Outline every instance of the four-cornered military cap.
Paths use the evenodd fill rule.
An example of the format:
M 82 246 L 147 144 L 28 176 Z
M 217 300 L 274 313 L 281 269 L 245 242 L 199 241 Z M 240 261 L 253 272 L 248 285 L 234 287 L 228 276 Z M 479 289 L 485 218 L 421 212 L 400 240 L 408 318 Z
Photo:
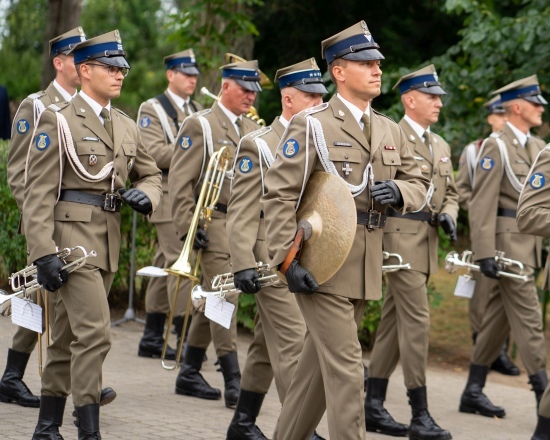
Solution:
M 505 110 L 502 104 L 502 102 L 500 96 L 501 95 L 497 95 L 482 105 L 487 109 L 487 110 L 489 114 L 501 114 L 505 113 Z
M 126 54 L 122 46 L 119 30 L 115 30 L 108 33 L 89 39 L 78 44 L 69 52 L 74 55 L 74 63 L 77 64 L 88 61 L 95 60 L 105 64 L 125 68 L 130 68 L 129 64 L 125 58 Z
M 363 20 L 356 24 L 327 39 L 323 40 L 321 44 L 322 48 L 322 59 L 326 59 L 328 65 L 337 58 L 341 58 L 349 60 L 380 60 L 385 58 L 379 50 L 379 45 L 374 41 L 365 21 Z
M 60 54 L 66 55 L 74 46 L 79 43 L 86 40 L 86 36 L 81 26 L 79 26 L 49 41 L 50 54 L 52 58 Z
M 255 92 L 259 92 L 263 90 L 260 84 L 260 74 L 257 60 L 248 61 L 228 64 L 221 67 L 222 73 L 222 78 L 227 78 L 235 80 L 239 85 L 246 89 Z
M 537 75 L 533 75 L 516 81 L 515 81 L 493 92 L 492 94 L 500 94 L 502 102 L 510 101 L 516 99 L 524 99 L 535 104 L 547 105 L 548 103 L 541 93 L 537 77 Z
M 416 71 L 405 75 L 399 79 L 392 89 L 398 87 L 401 95 L 410 91 L 415 90 L 429 94 L 438 95 L 442 95 L 447 93 L 442 88 L 438 78 L 435 67 L 433 64 Z
M 188 49 L 183 51 L 182 51 L 169 55 L 164 58 L 164 63 L 167 70 L 174 69 L 188 75 L 199 75 L 200 72 L 192 49 Z
M 287 87 L 293 87 L 299 90 L 310 93 L 326 94 L 328 92 L 323 83 L 321 71 L 317 65 L 315 58 L 310 58 L 299 63 L 277 70 L 275 77 L 275 81 L 278 81 L 280 89 Z

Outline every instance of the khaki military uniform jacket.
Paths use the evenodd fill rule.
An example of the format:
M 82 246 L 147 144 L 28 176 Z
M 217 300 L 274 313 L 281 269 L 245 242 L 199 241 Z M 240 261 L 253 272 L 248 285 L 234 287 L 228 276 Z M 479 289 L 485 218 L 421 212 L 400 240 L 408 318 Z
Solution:
M 24 194 L 25 167 L 28 149 L 35 125 L 35 106 L 34 99 L 39 99 L 46 108 L 52 103 L 58 105 L 65 101 L 64 99 L 52 82 L 45 90 L 29 96 L 22 102 L 15 116 L 12 127 L 11 138 L 8 157 L 7 176 L 9 186 L 16 201 L 18 208 L 22 211 Z
M 170 201 L 168 193 L 168 173 L 174 149 L 173 143 L 171 142 L 162 125 L 157 112 L 150 101 L 145 101 L 140 107 L 138 114 L 138 125 L 142 141 L 148 152 L 155 160 L 162 173 L 162 177 L 163 197 L 160 205 L 150 218 L 151 223 L 163 223 L 172 222 L 171 218 Z M 173 101 L 167 91 L 163 92 L 177 112 L 178 127 L 175 123 L 173 119 L 166 114 L 166 117 L 174 140 L 177 135 L 179 127 L 188 115 Z M 203 109 L 202 105 L 195 101 L 190 101 L 197 111 Z M 158 103 L 155 97 L 151 99 Z M 163 108 L 161 111 L 165 113 Z
M 203 116 L 208 122 L 212 131 L 213 150 L 217 151 L 226 146 L 230 149 L 231 159 L 228 169 L 230 172 L 240 138 L 233 124 L 216 102 L 211 109 L 196 113 L 185 120 L 180 129 L 175 143 L 173 157 L 170 165 L 169 190 L 173 220 L 177 233 L 180 238 L 187 233 L 195 210 L 195 196 L 199 195 L 202 185 L 202 179 L 205 173 L 210 158 L 199 116 Z M 209 235 L 210 241 L 208 251 L 228 252 L 227 237 Z M 230 191 L 230 183 L 227 172 L 218 203 L 228 205 Z M 242 117 L 241 135 L 247 134 L 261 127 L 248 118 Z M 211 228 L 210 232 L 214 233 L 214 230 L 225 235 L 225 213 L 213 211 L 212 219 L 223 219 L 223 228 Z
M 407 140 L 401 128 L 388 118 L 371 110 L 371 141 L 369 145 L 357 121 L 345 105 L 337 96 L 333 96 L 329 102 L 300 113 L 293 118 L 280 143 L 275 161 L 267 174 L 265 182 L 267 191 L 262 200 L 265 210 L 269 258 L 271 267 L 276 267 L 283 262 L 289 251 L 297 230 L 296 215 L 297 204 L 305 182 L 314 171 L 325 171 L 316 151 L 312 131 L 308 130 L 310 139 L 306 139 L 308 113 L 322 124 L 324 136 L 331 160 L 334 164 L 340 177 L 355 186 L 361 183 L 364 171 L 370 161 L 372 165 L 375 180 L 394 179 L 401 192 L 404 202 L 403 212 L 409 212 L 420 208 L 425 198 L 428 181 L 421 174 L 407 146 Z M 368 232 L 364 225 L 357 225 L 356 234 L 352 248 L 342 268 L 329 280 L 320 287 L 319 292 L 328 293 L 356 299 L 376 299 L 381 297 L 382 263 L 382 228 Z M 371 206 L 371 199 L 367 188 L 354 199 L 358 211 L 367 211 Z M 290 140 L 294 142 L 295 155 L 284 154 L 285 143 Z M 342 170 L 346 162 L 353 169 L 347 178 Z M 384 211 L 384 207 L 375 204 L 373 208 Z M 305 148 L 308 140 L 310 148 Z
M 472 156 L 476 158 L 482 143 L 484 139 L 479 139 L 465 146 L 461 154 L 455 181 L 459 198 L 458 202 L 461 209 L 468 210 L 468 206 L 471 196 L 473 180 L 473 173 L 475 170 L 475 160 L 471 161 Z
M 450 149 L 449 145 L 439 136 L 433 133 L 430 134 L 433 156 L 429 149 L 406 121 L 402 119 L 399 124 L 404 131 L 413 156 L 426 179 L 433 179 L 434 191 L 430 203 L 423 208 L 421 212 L 448 213 L 456 224 L 458 211 L 458 196 L 454 180 Z M 431 226 L 428 222 L 401 218 L 395 218 L 389 217 L 386 223 L 384 241 L 384 250 L 393 253 L 399 253 L 405 263 L 410 263 L 412 269 L 428 274 L 436 272 L 438 267 L 437 251 L 438 247 L 438 232 L 436 227 Z
M 496 250 L 505 251 L 505 257 L 517 260 L 532 267 L 539 267 L 541 263 L 541 247 L 542 241 L 540 237 L 519 232 L 515 218 L 498 215 L 498 208 L 516 211 L 519 198 L 519 193 L 512 185 L 504 169 L 503 162 L 497 142 L 494 137 L 489 137 L 481 150 L 475 173 L 475 182 L 469 207 L 469 214 L 471 231 L 472 245 L 475 260 L 494 257 Z M 525 182 L 532 163 L 536 156 L 544 147 L 544 142 L 533 135 L 524 150 L 509 126 L 505 126 L 501 131 L 494 134 L 503 141 L 507 149 L 510 163 L 513 172 L 521 183 Z
M 102 207 L 62 201 L 56 203 L 60 184 L 62 190 L 68 189 L 103 195 L 111 189 L 111 175 L 104 180 L 93 182 L 82 180 L 75 172 L 65 155 L 61 164 L 56 112 L 48 107 L 41 115 L 29 152 L 28 178 L 25 186 L 23 210 L 27 243 L 31 261 L 56 252 L 56 245 L 60 248 L 82 246 L 88 251 L 95 250 L 98 256 L 89 260 L 89 264 L 110 272 L 117 271 L 120 245 L 120 213 L 102 211 Z M 110 138 L 101 121 L 82 97 L 78 95 L 69 103 L 64 104 L 59 111 L 67 120 L 78 159 L 82 166 L 91 174 L 96 175 L 109 161 L 114 161 L 115 189 L 123 188 L 129 179 L 133 186 L 143 191 L 150 199 L 154 210 L 158 205 L 162 196 L 161 173 L 141 142 L 135 122 L 113 107 L 111 113 L 114 141 Z
M 286 129 L 277 117 L 270 126 L 243 137 L 240 143 L 234 166 L 234 176 L 227 218 L 227 227 L 233 272 L 256 267 L 257 260 L 260 256 L 254 253 L 254 248 L 257 240 L 265 241 L 265 226 L 260 199 L 264 192 L 263 183 L 266 173 L 270 165 L 264 159 L 255 140 L 259 138 L 265 141 L 274 158 L 279 143 Z

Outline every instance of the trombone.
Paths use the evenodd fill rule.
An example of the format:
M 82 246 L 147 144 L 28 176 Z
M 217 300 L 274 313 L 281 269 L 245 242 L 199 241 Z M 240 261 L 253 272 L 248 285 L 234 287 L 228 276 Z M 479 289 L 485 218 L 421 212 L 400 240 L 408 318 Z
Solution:
M 169 315 L 161 357 L 162 367 L 168 370 L 172 370 L 180 366 L 180 360 L 183 348 L 183 344 L 191 310 L 191 296 L 188 302 L 181 334 L 176 353 L 174 365 L 169 365 L 166 361 L 166 352 L 180 285 L 181 277 L 185 277 L 191 280 L 192 288 L 199 280 L 198 273 L 202 253 L 202 249 L 198 249 L 194 264 L 191 264 L 191 257 L 194 239 L 201 220 L 205 222 L 204 226 L 205 230 L 211 220 L 211 216 L 220 196 L 224 179 L 230 160 L 230 153 L 228 147 L 224 146 L 213 154 L 210 158 L 188 232 L 182 250 L 178 259 L 170 268 L 164 269 L 170 274 L 178 277 Z
M 521 262 L 504 257 L 504 252 L 497 250 L 495 260 L 503 270 L 496 272 L 499 276 L 518 279 L 525 281 L 529 281 L 529 276 L 521 274 L 525 266 Z M 469 250 L 464 250 L 460 256 L 456 251 L 449 252 L 445 258 L 445 268 L 449 273 L 453 273 L 457 271 L 457 267 L 464 267 L 470 270 L 479 271 L 479 265 L 477 265 L 472 262 L 473 252 Z M 517 266 L 520 270 L 520 274 L 511 273 L 504 270 L 511 266 Z
M 403 263 L 402 255 L 395 253 L 391 253 L 384 251 L 383 254 L 383 260 L 394 258 L 398 259 L 397 264 L 389 265 L 382 265 L 382 272 L 385 273 L 395 272 L 401 270 L 407 270 L 411 269 L 410 263 Z

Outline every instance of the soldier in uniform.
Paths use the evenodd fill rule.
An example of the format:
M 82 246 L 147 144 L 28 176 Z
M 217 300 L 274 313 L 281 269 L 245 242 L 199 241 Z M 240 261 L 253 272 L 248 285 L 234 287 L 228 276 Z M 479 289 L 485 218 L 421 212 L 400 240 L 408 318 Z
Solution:
M 72 47 L 86 38 L 82 28 L 78 27 L 67 32 L 49 41 L 50 53 L 56 73 L 56 77 L 46 90 L 31 94 L 22 102 L 15 116 L 13 125 L 9 151 L 7 171 L 8 183 L 21 213 L 23 205 L 26 159 L 29 143 L 37 120 L 44 109 L 51 104 L 59 104 L 70 101 L 76 93 L 80 81 L 74 65 L 73 56 L 68 54 Z M 18 326 L 13 338 L 12 348 L 8 350 L 8 358 L 5 371 L 0 384 L 0 402 L 13 402 L 25 407 L 40 407 L 40 399 L 33 395 L 22 380 L 30 355 L 37 343 L 37 332 Z M 116 393 L 113 389 L 108 387 L 101 391 L 101 405 L 108 404 L 115 399 Z M 50 302 L 50 319 L 54 322 L 55 295 L 44 294 L 45 299 Z M 34 292 L 31 297 L 35 303 L 38 292 Z M 66 314 L 62 313 L 58 319 L 66 319 Z
M 224 146 L 228 147 L 232 161 L 241 137 L 259 128 L 258 124 L 243 116 L 248 113 L 255 99 L 257 92 L 261 91 L 259 70 L 257 60 L 229 64 L 222 67 L 222 90 L 220 99 L 214 103 L 211 109 L 196 113 L 185 120 L 178 134 L 170 167 L 169 188 L 173 220 L 178 237 L 185 240 L 196 207 L 195 196 L 199 193 L 203 183 L 202 178 L 211 155 Z M 237 403 L 240 387 L 240 372 L 236 348 L 236 310 L 233 316 L 229 330 L 210 320 L 201 313 L 194 311 L 186 346 L 184 360 L 176 381 L 176 393 L 207 399 L 220 399 L 221 391 L 209 386 L 200 373 L 203 358 L 208 344 L 213 340 L 224 378 L 225 389 L 224 398 L 227 407 L 234 407 Z M 200 265 L 206 291 L 211 289 L 211 281 L 216 274 L 231 272 L 228 239 L 225 227 L 230 188 L 227 182 L 223 186 L 216 208 L 208 225 L 208 232 L 202 227 L 197 228 L 193 247 L 203 249 Z M 236 305 L 238 298 L 237 292 L 228 295 L 227 300 Z
M 484 139 L 482 138 L 469 143 L 461 153 L 456 179 L 456 185 L 459 197 L 459 206 L 467 212 L 471 195 L 476 161 Z M 469 315 L 472 332 L 472 342 L 475 343 L 488 298 L 491 291 L 497 285 L 497 281 L 481 275 L 478 271 L 473 271 L 472 276 L 475 281 L 475 289 L 469 304 Z M 491 128 L 492 133 L 498 132 L 505 126 L 507 119 L 500 96 L 496 95 L 482 106 L 488 111 L 487 122 Z M 520 374 L 519 368 L 512 362 L 507 353 L 509 342 L 509 337 L 505 342 L 498 356 L 491 365 L 491 369 L 506 375 L 516 376 Z
M 528 176 L 525 181 L 519 199 L 516 218 L 519 231 L 523 233 L 546 237 L 550 237 L 550 224 L 548 221 L 548 216 L 550 209 L 550 195 L 548 191 L 550 187 L 550 144 L 548 144 L 536 158 Z M 538 422 L 533 436 L 531 440 L 550 440 L 550 383 L 546 389 L 540 401 L 538 412 Z M 548 273 L 546 273 L 546 288 L 548 288 Z
M 197 63 L 192 48 L 164 57 L 168 86 L 164 93 L 148 100 L 140 106 L 138 117 L 140 133 L 144 144 L 162 172 L 163 196 L 162 202 L 150 220 L 155 226 L 157 233 L 157 249 L 153 262 L 154 266 L 164 268 L 171 266 L 180 255 L 182 243 L 178 240 L 171 215 L 170 200 L 168 193 L 168 176 L 175 138 L 184 119 L 202 108 L 199 103 L 190 98 L 195 89 L 199 72 Z M 142 357 L 161 357 L 164 340 L 163 334 L 166 315 L 175 293 L 176 277 L 152 277 L 147 287 L 145 298 L 146 320 L 143 336 L 139 344 L 138 355 Z M 180 284 L 174 318 L 177 335 L 181 334 L 186 306 L 190 291 L 190 282 L 185 278 Z M 166 359 L 175 359 L 175 351 L 167 346 Z
M 458 212 L 458 197 L 453 176 L 450 147 L 442 138 L 430 130 L 430 125 L 437 122 L 442 105 L 441 96 L 445 93 L 441 86 L 434 66 L 431 65 L 401 77 L 394 87 L 399 89 L 405 114 L 399 123 L 405 134 L 413 155 L 424 176 L 430 180 L 430 189 L 421 210 L 404 214 L 388 209 L 388 219 L 384 233 L 384 250 L 393 253 L 399 253 L 405 262 L 411 263 L 411 270 L 402 270 L 387 274 L 387 287 L 379 325 L 369 367 L 368 387 L 365 402 L 366 427 L 368 431 L 400 436 L 407 436 L 407 427 L 394 421 L 383 405 L 390 376 L 401 358 L 405 384 L 412 411 L 412 418 L 408 431 L 410 438 L 440 440 L 451 439 L 450 433 L 438 426 L 428 411 L 426 380 L 429 332 L 429 307 L 426 287 L 429 275 L 437 271 L 438 225 L 456 241 L 456 220 Z
M 327 60 L 329 73 L 339 92 L 328 102 L 304 111 L 293 118 L 278 147 L 276 158 L 265 178 L 266 194 L 261 198 L 265 214 L 269 265 L 284 271 L 290 292 L 294 292 L 307 327 L 303 350 L 287 393 L 273 439 L 302 440 L 310 437 L 326 409 L 330 438 L 358 440 L 366 438 L 363 404 L 364 398 L 362 352 L 357 333 L 367 300 L 380 298 L 382 279 L 382 240 L 386 206 L 391 205 L 405 213 L 419 209 L 425 198 L 428 181 L 423 177 L 410 152 L 402 129 L 390 119 L 372 110 L 369 102 L 380 94 L 381 82 L 380 61 L 383 57 L 365 22 L 361 21 L 322 42 L 322 57 Z M 351 249 L 340 269 L 325 283 L 319 285 L 308 270 L 296 259 L 288 260 L 297 229 L 296 211 L 304 189 L 313 172 L 325 170 L 343 181 L 350 190 L 357 210 L 357 223 Z
M 469 215 L 473 253 L 483 275 L 498 280 L 498 288 L 491 292 L 479 331 L 471 360 L 468 382 L 462 395 L 459 410 L 466 413 L 476 413 L 490 417 L 505 417 L 504 408 L 493 405 L 483 391 L 489 367 L 498 354 L 509 333 L 509 326 L 527 371 L 538 403 L 548 382 L 546 368 L 546 353 L 541 314 L 534 278 L 534 269 L 540 266 L 542 238 L 519 232 L 515 219 L 519 195 L 534 159 L 545 145 L 541 139 L 530 133 L 530 129 L 541 125 L 546 100 L 541 96 L 537 78 L 533 75 L 513 82 L 492 93 L 500 95 L 508 120 L 505 127 L 500 131 L 491 135 L 481 149 L 474 177 L 474 183 L 469 208 Z M 505 257 L 524 263 L 523 274 L 528 276 L 528 281 L 497 275 L 500 268 L 495 259 L 496 251 L 504 252 Z M 510 266 L 506 272 L 519 273 L 519 267 Z M 505 317 L 500 313 L 504 309 Z
M 267 262 L 264 216 L 260 199 L 264 191 L 263 183 L 266 172 L 272 163 L 279 142 L 292 117 L 303 110 L 322 103 L 322 95 L 328 92 L 323 83 L 322 76 L 314 57 L 301 62 L 278 70 L 275 76 L 281 91 L 282 114 L 268 127 L 261 129 L 242 138 L 236 155 L 234 178 L 232 182 L 227 218 L 227 232 L 235 285 L 241 292 L 256 294 L 257 313 L 255 318 L 254 339 L 248 350 L 247 360 L 242 374 L 241 389 L 236 409 L 227 434 L 227 440 L 252 439 L 266 439 L 255 423 L 265 395 L 268 391 L 274 375 L 279 398 L 282 405 L 302 349 L 305 332 L 305 325 L 294 296 L 284 284 L 261 287 L 256 262 Z
M 78 43 L 71 51 L 81 82 L 81 92 L 69 103 L 52 104 L 41 114 L 30 144 L 23 205 L 23 218 L 30 260 L 37 266 L 37 281 L 47 290 L 57 294 L 56 315 L 52 330 L 52 343 L 48 348 L 48 359 L 43 372 L 40 410 L 33 440 L 58 438 L 67 395 L 72 392 L 79 439 L 99 439 L 99 404 L 102 376 L 102 364 L 110 348 L 110 316 L 107 296 L 117 269 L 120 244 L 120 208 L 122 200 L 138 212 L 147 215 L 153 211 L 162 197 L 161 173 L 141 142 L 136 124 L 128 116 L 111 106 L 110 100 L 119 97 L 124 77 L 129 69 L 118 30 Z M 89 252 L 94 249 L 98 256 L 87 260 L 84 266 L 68 274 L 55 250 L 82 246 Z M 124 190 L 126 180 L 132 181 L 132 189 Z M 67 262 L 81 255 L 70 255 Z M 62 312 L 68 318 L 59 319 Z

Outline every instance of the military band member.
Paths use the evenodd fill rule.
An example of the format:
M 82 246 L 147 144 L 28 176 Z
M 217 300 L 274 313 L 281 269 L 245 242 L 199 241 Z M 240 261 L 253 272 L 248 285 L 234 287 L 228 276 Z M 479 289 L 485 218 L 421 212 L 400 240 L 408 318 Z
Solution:
M 185 240 L 195 209 L 195 196 L 199 194 L 203 183 L 202 179 L 211 155 L 224 146 L 228 147 L 232 161 L 241 137 L 259 128 L 258 124 L 243 116 L 248 113 L 255 99 L 257 92 L 261 91 L 259 70 L 257 60 L 229 64 L 222 67 L 222 90 L 220 99 L 214 103 L 211 109 L 196 113 L 184 121 L 177 136 L 170 168 L 169 185 L 173 221 L 179 238 Z M 225 389 L 224 398 L 226 407 L 234 407 L 237 403 L 240 387 L 240 370 L 237 357 L 236 332 L 236 309 L 229 330 L 210 320 L 201 313 L 194 311 L 186 346 L 184 360 L 176 381 L 176 393 L 207 399 L 220 399 L 221 391 L 209 386 L 200 373 L 203 358 L 208 344 L 213 340 L 224 378 Z M 207 230 L 202 227 L 198 227 L 194 240 L 195 248 L 202 248 L 201 268 L 205 290 L 211 290 L 211 281 L 215 275 L 231 272 L 228 239 L 225 226 L 230 187 L 227 178 Z M 230 293 L 226 299 L 237 306 L 238 293 Z
M 421 211 L 402 214 L 398 211 L 388 210 L 388 218 L 384 232 L 384 250 L 393 253 L 399 253 L 405 262 L 411 263 L 411 270 L 402 270 L 387 274 L 386 294 L 369 367 L 369 376 L 367 394 L 365 401 L 366 430 L 398 436 L 407 436 L 407 426 L 395 422 L 383 405 L 390 376 L 401 358 L 405 384 L 412 411 L 412 416 L 408 432 L 410 438 L 440 440 L 451 439 L 451 434 L 437 425 L 428 411 L 426 376 L 429 336 L 429 308 L 427 292 L 427 283 L 429 276 L 437 271 L 438 225 L 456 241 L 456 220 L 458 212 L 458 197 L 454 181 L 450 147 L 442 138 L 430 130 L 430 126 L 438 121 L 439 113 L 442 106 L 441 95 L 445 94 L 438 79 L 435 67 L 431 65 L 401 77 L 394 87 L 399 89 L 405 114 L 399 123 L 405 134 L 412 153 L 424 176 L 430 180 L 430 190 Z
M 550 187 L 550 144 L 548 144 L 537 157 L 525 181 L 519 200 L 516 219 L 519 231 L 523 233 L 546 237 L 550 237 L 550 223 L 548 220 L 548 215 L 550 211 L 550 195 L 548 191 Z M 538 413 L 538 422 L 535 431 L 531 440 L 550 440 L 550 385 L 547 385 L 539 404 Z M 548 281 L 548 274 L 546 274 L 546 281 Z
M 347 184 L 356 206 L 358 222 L 352 247 L 343 265 L 330 280 L 320 286 L 307 270 L 295 258 L 285 272 L 290 292 L 294 292 L 307 327 L 303 350 L 286 396 L 273 439 L 302 440 L 311 436 L 326 408 L 330 438 L 358 440 L 366 438 L 363 403 L 364 395 L 362 352 L 357 333 L 367 300 L 380 298 L 382 277 L 382 229 L 384 217 L 380 216 L 388 204 L 405 212 L 419 209 L 425 197 L 428 181 L 421 174 L 407 146 L 407 140 L 401 128 L 394 122 L 371 109 L 370 101 L 380 94 L 381 80 L 380 61 L 383 57 L 365 22 L 362 21 L 322 42 L 322 57 L 327 60 L 329 73 L 339 92 L 329 102 L 305 111 L 293 118 L 280 143 L 275 160 L 265 178 L 266 193 L 262 198 L 266 219 L 269 263 L 271 267 L 279 267 L 287 258 L 297 230 L 296 211 L 302 191 L 314 171 L 330 170 Z
M 505 417 L 504 408 L 493 405 L 483 392 L 488 368 L 496 357 L 508 335 L 508 323 L 526 369 L 538 403 L 547 384 L 545 339 L 543 335 L 541 313 L 533 274 L 535 268 L 541 265 L 541 237 L 519 232 L 515 221 L 518 199 L 532 163 L 545 144 L 541 139 L 530 133 L 530 129 L 542 125 L 542 115 L 546 101 L 541 95 L 537 77 L 533 75 L 513 82 L 493 93 L 500 95 L 509 121 L 502 130 L 490 136 L 481 149 L 474 177 L 474 183 L 469 209 L 473 253 L 482 274 L 498 280 L 498 289 L 491 292 L 482 321 L 471 360 L 468 382 L 462 396 L 459 408 L 461 412 L 474 413 L 490 417 Z M 524 265 L 523 273 L 529 277 L 528 281 L 497 275 L 500 269 L 495 257 L 497 251 L 503 251 L 506 258 L 517 260 Z M 509 266 L 506 272 L 519 273 L 519 267 Z M 503 308 L 508 322 L 500 315 Z
M 173 145 L 179 129 L 184 119 L 202 108 L 199 103 L 191 99 L 196 87 L 199 70 L 192 48 L 166 56 L 164 61 L 168 86 L 164 93 L 148 100 L 139 107 L 138 124 L 143 143 L 162 171 L 163 197 L 160 205 L 150 219 L 155 226 L 157 234 L 157 248 L 153 262 L 153 266 L 164 268 L 171 266 L 180 255 L 182 244 L 178 238 L 172 221 L 170 203 L 168 192 L 168 176 L 171 159 L 174 151 Z M 161 357 L 164 340 L 164 324 L 175 290 L 177 278 L 172 276 L 166 277 L 154 277 L 149 280 L 145 296 L 146 322 L 143 336 L 139 344 L 138 355 L 142 357 Z M 181 281 L 174 318 L 174 322 L 177 335 L 181 334 L 187 302 L 190 292 L 190 282 L 185 278 Z M 175 360 L 175 350 L 167 346 L 166 359 Z
M 51 104 L 59 104 L 70 101 L 76 94 L 80 81 L 74 65 L 73 56 L 68 53 L 75 44 L 86 39 L 83 28 L 77 27 L 49 41 L 50 53 L 56 74 L 55 78 L 46 90 L 31 94 L 22 102 L 15 116 L 13 125 L 8 157 L 7 173 L 8 177 L 8 183 L 20 212 L 22 212 L 25 175 L 25 167 L 28 148 L 35 125 L 42 111 Z M 8 350 L 8 357 L 4 374 L 0 383 L 0 402 L 13 402 L 25 407 L 40 407 L 40 399 L 33 395 L 22 380 L 30 355 L 36 345 L 37 339 L 37 333 L 23 327 L 18 327 L 13 337 L 12 348 Z M 101 395 L 101 404 L 105 405 L 113 401 L 117 393 L 111 388 L 104 388 Z M 49 295 L 44 295 L 50 303 L 50 319 L 53 324 L 54 316 L 55 296 Z M 36 292 L 31 295 L 33 302 L 36 302 Z
M 474 172 L 478 153 L 485 138 L 481 138 L 470 143 L 464 148 L 461 154 L 456 179 L 456 184 L 459 197 L 459 206 L 467 212 L 472 190 Z M 473 343 L 475 343 L 490 292 L 497 286 L 496 280 L 483 276 L 477 271 L 472 271 L 472 277 L 475 281 L 475 289 L 469 304 L 469 314 Z M 487 122 L 491 128 L 492 133 L 498 132 L 505 126 L 507 119 L 499 94 L 483 104 L 488 113 Z M 490 368 L 506 375 L 516 376 L 520 374 L 519 368 L 509 358 L 507 352 L 509 341 L 509 337 L 503 345 L 502 349 Z M 500 312 L 505 316 L 504 309 Z
M 142 214 L 149 215 L 158 204 L 162 195 L 160 171 L 141 143 L 136 124 L 123 113 L 111 106 L 110 100 L 119 97 L 124 77 L 129 69 L 118 30 L 78 43 L 71 51 L 81 82 L 82 91 L 69 102 L 49 106 L 40 116 L 30 144 L 23 205 L 23 218 L 30 260 L 37 266 L 37 281 L 47 290 L 57 294 L 56 317 L 52 329 L 52 339 L 43 373 L 40 411 L 33 439 L 58 438 L 67 396 L 72 393 L 79 439 L 99 439 L 99 406 L 103 362 L 110 348 L 110 316 L 107 296 L 117 269 L 120 244 L 120 212 L 121 200 L 115 189 L 124 187 L 127 180 L 132 181 L 133 189 L 119 191 L 126 203 Z M 95 250 L 98 255 L 82 267 L 68 274 L 61 259 L 56 254 L 56 248 L 82 246 L 88 251 Z M 66 314 L 66 320 L 58 318 L 61 312 Z M 70 255 L 68 262 L 79 256 Z
M 268 262 L 265 238 L 264 216 L 260 199 L 264 191 L 263 183 L 265 175 L 273 160 L 279 142 L 292 117 L 303 110 L 322 103 L 322 95 L 328 92 L 323 84 L 322 75 L 314 58 L 277 70 L 275 77 L 281 90 L 282 113 L 270 126 L 249 134 L 241 139 L 235 161 L 235 169 L 227 215 L 227 231 L 235 284 L 242 292 L 256 294 L 255 298 L 258 311 L 255 318 L 254 339 L 249 347 L 241 382 L 241 389 L 236 409 L 227 434 L 227 440 L 252 439 L 266 439 L 255 423 L 265 395 L 268 391 L 274 375 L 279 399 L 282 404 L 302 350 L 305 331 L 305 325 L 294 296 L 284 284 L 261 287 L 256 262 Z

